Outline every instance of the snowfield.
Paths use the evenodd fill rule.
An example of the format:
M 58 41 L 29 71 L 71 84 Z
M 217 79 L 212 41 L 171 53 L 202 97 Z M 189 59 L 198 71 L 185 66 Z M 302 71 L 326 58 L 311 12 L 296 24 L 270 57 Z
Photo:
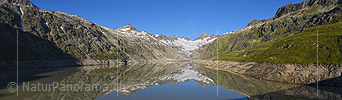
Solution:
M 183 52 L 187 57 L 191 57 L 192 53 L 192 51 L 196 50 L 203 45 L 209 43 L 213 41 L 218 38 L 213 38 L 207 37 L 205 38 L 200 40 L 190 41 L 192 40 L 187 40 L 183 38 L 179 38 L 173 41 L 171 40 L 160 40 L 164 43 L 170 46 L 176 47 L 180 47 L 181 48 L 181 52 Z

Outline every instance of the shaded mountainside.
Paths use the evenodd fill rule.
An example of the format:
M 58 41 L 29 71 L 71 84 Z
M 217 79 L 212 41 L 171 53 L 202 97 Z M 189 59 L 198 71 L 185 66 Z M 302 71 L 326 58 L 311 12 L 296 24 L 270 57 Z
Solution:
M 1 28 L 0 39 L 1 43 L 0 50 L 1 69 L 9 69 L 4 67 L 14 66 L 14 62 L 7 62 L 16 60 L 16 34 L 18 30 L 19 44 L 19 60 L 24 61 L 31 61 L 38 62 L 48 60 L 60 60 L 71 59 L 76 61 L 74 62 L 85 60 L 123 60 L 136 61 L 160 59 L 182 59 L 183 55 L 179 54 L 177 50 L 159 42 L 150 34 L 146 32 L 137 30 L 129 25 L 116 29 L 106 28 L 89 21 L 79 16 L 69 14 L 59 11 L 58 12 L 40 9 L 27 0 L 1 0 L 0 9 L 0 30 Z M 126 30 L 127 26 L 131 29 Z
M 214 59 L 216 56 L 216 48 L 218 44 L 219 50 L 219 60 L 241 61 L 264 62 L 287 63 L 296 63 L 307 64 L 316 63 L 316 35 L 318 30 L 319 44 L 319 63 L 328 64 L 342 64 L 342 46 L 339 38 L 342 37 L 342 29 L 341 25 L 342 19 L 342 4 L 341 0 L 309 0 L 305 2 L 294 4 L 289 4 L 283 7 L 279 8 L 274 18 L 259 20 L 254 20 L 245 28 L 232 33 L 225 34 L 213 42 L 200 48 L 197 53 L 202 59 Z

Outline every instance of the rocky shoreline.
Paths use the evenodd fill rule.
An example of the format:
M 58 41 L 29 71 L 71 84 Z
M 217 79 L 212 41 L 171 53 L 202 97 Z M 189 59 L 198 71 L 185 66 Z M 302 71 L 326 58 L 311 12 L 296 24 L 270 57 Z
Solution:
M 67 67 L 83 66 L 96 65 L 112 64 L 116 64 L 121 63 L 120 61 L 112 60 L 83 60 L 81 61 L 73 59 L 66 59 L 62 60 L 31 60 L 19 61 L 18 64 L 19 70 L 34 69 L 50 68 Z M 17 61 L 0 61 L 0 72 L 5 71 L 13 71 L 17 70 Z
M 31 60 L 19 61 L 18 64 L 19 70 L 35 69 L 50 68 L 68 67 L 83 66 L 103 65 L 112 65 L 123 64 L 125 63 L 120 60 L 99 60 L 87 59 L 83 60 L 71 59 L 65 59 L 61 60 Z M 161 62 L 159 61 L 166 62 L 188 62 L 191 60 L 187 59 L 165 59 L 153 60 L 139 59 L 136 59 L 128 61 L 128 63 L 138 63 L 142 64 L 152 62 Z M 17 69 L 17 61 L 1 61 L 0 59 L 0 72 L 11 71 L 16 71 Z
M 226 71 L 247 76 L 253 77 L 261 80 L 265 80 L 285 83 L 296 84 L 314 84 L 316 83 L 318 78 L 319 78 L 320 85 L 334 86 L 338 86 L 342 87 L 342 77 L 341 79 L 342 71 L 342 66 L 340 65 L 328 65 L 318 64 L 318 68 L 316 65 L 312 64 L 308 65 L 298 64 L 281 64 L 266 62 L 246 62 L 226 61 L 196 61 L 196 62 L 207 65 L 205 66 L 212 69 L 217 69 Z M 217 65 L 218 62 L 218 67 Z

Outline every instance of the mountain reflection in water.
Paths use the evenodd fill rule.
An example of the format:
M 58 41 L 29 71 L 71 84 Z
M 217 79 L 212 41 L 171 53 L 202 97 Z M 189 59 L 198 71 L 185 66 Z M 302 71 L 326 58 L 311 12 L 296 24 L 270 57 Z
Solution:
M 132 64 L 125 66 L 87 66 L 79 67 L 78 70 L 58 81 L 61 84 L 66 83 L 81 84 L 105 84 L 109 87 L 107 91 L 58 91 L 60 90 L 45 92 L 37 92 L 29 96 L 19 96 L 21 99 L 34 100 L 57 99 L 55 100 L 86 99 L 97 99 L 101 100 L 106 99 L 135 100 L 147 100 L 156 99 L 171 100 L 175 99 L 180 100 L 218 100 L 235 99 L 341 99 L 341 92 L 335 92 L 342 89 L 335 86 L 333 90 L 318 90 L 309 86 L 303 86 L 264 81 L 227 72 L 223 71 L 218 71 L 207 68 L 199 64 L 188 62 L 166 62 L 164 63 Z M 16 95 L 5 96 L 1 94 L 0 98 L 9 98 Z M 0 93 L 4 94 L 5 89 L 1 89 Z M 37 79 L 33 81 L 45 81 L 43 80 Z M 317 92 L 319 92 L 320 96 L 316 96 Z

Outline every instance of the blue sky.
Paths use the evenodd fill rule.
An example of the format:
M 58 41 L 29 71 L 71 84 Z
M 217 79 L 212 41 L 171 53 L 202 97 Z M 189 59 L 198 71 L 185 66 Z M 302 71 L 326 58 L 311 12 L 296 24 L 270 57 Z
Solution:
M 155 34 L 163 34 L 169 36 L 176 34 L 182 37 L 185 36 L 193 39 L 205 32 L 209 34 L 216 34 L 217 29 L 221 35 L 225 32 L 234 31 L 245 27 L 252 19 L 265 19 L 272 18 L 280 7 L 290 3 L 298 3 L 306 0 L 31 0 L 35 5 L 42 9 L 57 11 L 61 11 L 72 14 L 78 15 L 102 26 L 113 28 L 118 28 L 123 26 L 129 24 L 141 31 L 143 30 Z

